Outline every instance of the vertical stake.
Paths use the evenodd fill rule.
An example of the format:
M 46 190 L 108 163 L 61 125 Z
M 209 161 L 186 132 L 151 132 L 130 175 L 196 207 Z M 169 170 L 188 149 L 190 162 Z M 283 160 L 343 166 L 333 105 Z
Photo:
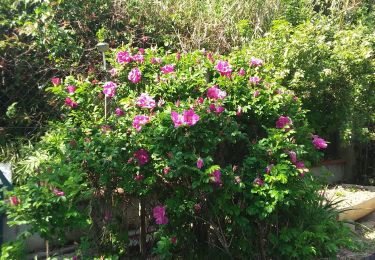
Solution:
M 103 43 L 98 43 L 96 46 L 98 50 L 102 53 L 103 65 L 103 70 L 105 74 L 105 80 L 107 80 L 107 70 L 106 65 L 105 52 L 109 50 L 109 46 L 108 43 L 102 42 Z M 107 96 L 105 96 L 104 101 L 104 110 L 105 122 L 107 119 L 107 108 L 108 104 L 107 100 Z

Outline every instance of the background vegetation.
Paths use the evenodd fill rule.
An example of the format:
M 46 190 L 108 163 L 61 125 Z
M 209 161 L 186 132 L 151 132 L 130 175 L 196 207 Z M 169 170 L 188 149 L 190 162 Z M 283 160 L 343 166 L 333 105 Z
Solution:
M 55 109 L 56 104 L 49 99 L 44 89 L 52 76 L 65 76 L 73 73 L 85 75 L 92 73 L 100 74 L 100 64 L 101 58 L 95 48 L 97 41 L 107 41 L 113 47 L 129 44 L 139 47 L 159 46 L 171 50 L 189 51 L 202 48 L 220 53 L 244 47 L 258 53 L 269 63 L 270 69 L 277 73 L 283 85 L 290 85 L 303 100 L 306 108 L 311 111 L 308 115 L 311 124 L 332 142 L 327 157 L 336 158 L 340 156 L 338 147 L 344 143 L 356 143 L 357 151 L 365 161 L 359 160 L 355 170 L 368 179 L 373 175 L 374 166 L 371 162 L 371 155 L 374 150 L 374 102 L 374 48 L 374 5 L 371 0 L 315 0 L 219 1 L 215 0 L 205 1 L 158 1 L 136 0 L 127 1 L 99 0 L 57 1 L 23 0 L 17 1 L 3 0 L 0 9 L 0 58 L 1 73 L 0 138 L 2 160 L 16 161 L 26 148 L 14 139 L 33 139 L 46 129 L 46 120 L 60 116 Z
M 253 54 L 265 60 L 264 72 L 272 77 L 277 84 L 291 89 L 302 102 L 308 120 L 313 129 L 330 142 L 326 159 L 334 159 L 341 156 L 339 147 L 346 145 L 354 147 L 357 159 L 355 167 L 358 182 L 371 183 L 375 176 L 375 93 L 375 62 L 374 58 L 375 40 L 375 8 L 372 0 L 256 0 L 247 1 L 227 0 L 152 1 L 148 0 L 79 0 L 75 1 L 53 0 L 0 0 L 0 161 L 14 161 L 15 182 L 23 184 L 38 173 L 37 169 L 49 158 L 36 148 L 35 144 L 51 126 L 47 121 L 64 119 L 64 114 L 59 111 L 61 103 L 45 91 L 52 77 L 65 77 L 73 74 L 78 79 L 88 78 L 93 82 L 103 80 L 105 76 L 101 69 L 101 56 L 94 46 L 100 41 L 107 41 L 112 49 L 125 45 L 145 48 L 159 46 L 170 52 L 182 52 L 203 49 L 218 54 L 229 54 L 236 50 L 237 56 Z M 288 244 L 291 238 L 287 237 L 284 242 Z

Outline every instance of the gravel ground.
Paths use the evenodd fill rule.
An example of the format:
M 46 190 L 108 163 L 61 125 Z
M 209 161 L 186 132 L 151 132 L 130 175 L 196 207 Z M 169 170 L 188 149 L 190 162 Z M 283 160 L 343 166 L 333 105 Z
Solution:
M 366 186 L 354 185 L 344 184 L 338 186 L 330 187 L 322 192 L 327 199 L 336 203 L 336 208 L 341 209 L 353 206 L 370 199 L 375 197 L 375 186 Z
M 375 252 L 375 215 L 373 212 L 372 215 L 351 223 L 346 223 L 353 231 L 353 235 L 360 245 L 360 249 L 354 252 L 346 249 L 341 249 L 337 256 L 337 259 L 375 259 L 375 256 L 371 256 L 374 258 L 367 258 Z M 375 186 L 365 186 L 346 184 L 333 186 L 321 191 L 328 200 L 335 202 L 338 209 L 342 209 L 356 205 L 375 197 Z

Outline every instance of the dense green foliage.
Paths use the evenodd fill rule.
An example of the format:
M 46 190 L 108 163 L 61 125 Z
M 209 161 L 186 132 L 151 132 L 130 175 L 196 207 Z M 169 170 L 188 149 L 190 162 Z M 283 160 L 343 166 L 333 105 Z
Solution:
M 174 257 L 271 258 L 308 258 L 334 256 L 339 247 L 351 244 L 347 229 L 336 221 L 337 214 L 318 192 L 320 188 L 307 169 L 323 158 L 310 141 L 317 133 L 330 142 L 328 158 L 337 158 L 339 144 L 365 143 L 369 152 L 374 143 L 375 107 L 374 35 L 375 13 L 373 0 L 274 0 L 260 1 L 208 0 L 124 1 L 2 0 L 0 7 L 0 82 L 0 160 L 15 161 L 15 181 L 19 184 L 3 206 L 8 212 L 12 224 L 30 224 L 31 228 L 24 236 L 37 232 L 52 243 L 64 243 L 67 230 L 78 230 L 82 235 L 79 254 L 93 258 L 88 249 L 94 249 L 96 255 L 130 256 L 128 230 L 138 226 L 127 218 L 135 211 L 130 202 L 136 198 L 146 202 L 146 224 L 157 227 L 152 252 L 166 258 Z M 103 85 L 110 76 L 101 70 L 101 56 L 94 46 L 100 41 L 108 42 L 113 52 L 107 54 L 108 61 L 117 71 L 110 79 L 119 85 L 113 98 L 104 98 Z M 126 49 L 134 55 L 141 51 L 145 47 L 144 62 L 117 63 L 115 55 L 118 51 Z M 184 123 L 177 128 L 171 114 L 172 110 L 180 115 L 192 108 L 200 120 L 191 125 Z M 166 224 L 156 225 L 151 208 L 162 204 L 170 221 Z M 135 104 L 141 93 L 147 93 L 159 103 L 152 109 L 140 108 Z M 232 66 L 231 78 L 220 74 L 215 68 L 219 60 L 227 60 Z M 133 128 L 135 115 L 149 115 L 150 120 L 139 132 Z M 228 94 L 225 98 L 209 99 L 206 91 L 216 85 Z M 20 252 L 23 243 L 16 242 L 4 247 L 4 257 Z M 136 67 L 142 72 L 141 81 L 134 84 L 128 80 L 129 71 Z M 290 118 L 289 129 L 275 127 L 276 122 L 283 116 Z M 150 156 L 147 163 L 141 165 L 136 152 L 145 149 Z M 26 136 L 34 141 L 20 147 L 14 138 Z M 261 57 L 266 63 L 261 66 L 249 65 L 252 56 Z M 170 63 L 175 65 L 173 73 L 163 74 L 159 68 Z M 371 157 L 367 157 L 363 174 L 372 173 Z M 51 77 L 60 77 L 64 81 L 51 85 Z M 290 151 L 296 152 L 298 162 L 292 162 Z M 66 89 L 71 84 L 77 88 L 69 94 Z M 203 159 L 202 167 L 196 164 Z
M 84 76 L 91 73 L 100 74 L 100 57 L 94 46 L 99 41 L 108 41 L 113 48 L 127 43 L 135 47 L 161 46 L 171 50 L 193 50 L 202 48 L 223 53 L 239 47 L 249 46 L 251 51 L 264 57 L 284 86 L 291 87 L 302 100 L 305 109 L 310 110 L 308 118 L 312 125 L 334 144 L 329 152 L 330 158 L 339 156 L 336 148 L 343 140 L 347 143 L 358 141 L 373 144 L 374 122 L 373 108 L 374 104 L 373 84 L 374 6 L 371 0 L 351 1 L 295 0 L 275 1 L 247 1 L 239 4 L 235 1 L 168 1 L 156 2 L 143 0 L 121 1 L 102 0 L 90 1 L 81 0 L 77 1 L 17 1 L 3 0 L 0 9 L 0 30 L 4 32 L 0 37 L 1 76 L 0 101 L 0 127 L 1 159 L 14 162 L 27 153 L 28 149 L 20 148 L 18 143 L 11 143 L 14 138 L 26 136 L 31 139 L 39 136 L 47 127 L 46 121 L 57 116 L 56 103 L 51 102 L 43 89 L 49 83 L 51 76 L 65 76 L 78 73 Z M 27 167 L 24 163 L 15 165 L 17 179 L 22 179 L 22 171 Z M 286 22 L 275 23 L 275 18 Z
M 286 22 L 278 21 L 264 38 L 253 43 L 250 48 L 254 52 L 259 53 L 274 65 L 269 69 L 280 79 L 282 85 L 290 87 L 301 98 L 305 108 L 309 110 L 308 115 L 309 121 L 315 129 L 325 134 L 331 141 L 336 133 L 340 133 L 341 141 L 351 142 L 366 139 L 375 140 L 374 131 L 375 118 L 374 114 L 375 106 L 375 61 L 374 57 L 375 41 L 375 36 L 372 29 L 361 24 L 349 26 L 342 26 L 336 19 L 330 20 L 324 19 L 303 23 L 296 27 Z
M 318 193 L 319 186 L 306 168 L 322 156 L 317 150 L 326 148 L 324 140 L 316 144 L 313 130 L 309 128 L 300 102 L 291 91 L 282 87 L 269 74 L 268 67 L 252 57 L 251 53 L 235 52 L 226 57 L 204 52 L 165 54 L 161 51 L 147 49 L 144 57 L 135 50 L 130 51 L 141 60 L 118 63 L 112 58 L 112 64 L 117 71 L 112 78 L 118 85 L 110 91 L 94 78 L 82 79 L 69 76 L 61 83 L 55 83 L 48 90 L 56 95 L 56 102 L 63 105 L 62 120 L 52 122 L 49 129 L 38 145 L 34 155 L 44 154 L 34 175 L 8 195 L 18 201 L 5 205 L 12 224 L 32 224 L 31 232 L 39 232 L 46 240 L 63 240 L 66 230 L 80 228 L 98 254 L 128 255 L 126 246 L 129 223 L 125 215 L 135 209 L 124 204 L 127 198 L 139 198 L 146 201 L 147 223 L 156 226 L 154 252 L 165 258 L 180 256 L 198 258 L 219 252 L 222 256 L 240 259 L 314 257 L 334 256 L 340 246 L 350 245 L 350 238 L 346 236 L 348 231 L 336 219 L 337 213 L 324 204 L 324 200 Z M 138 125 L 136 120 L 139 115 L 150 117 L 147 121 Z M 188 117 L 175 118 L 173 112 L 181 114 L 193 111 Z M 140 69 L 139 77 L 131 77 L 133 69 Z M 165 212 L 160 216 L 154 211 L 161 206 Z M 260 81 L 249 80 L 249 77 L 259 77 Z M 147 100 L 141 98 L 146 94 L 150 95 Z M 168 72 L 166 65 L 173 65 Z M 88 252 L 82 251 L 84 257 Z

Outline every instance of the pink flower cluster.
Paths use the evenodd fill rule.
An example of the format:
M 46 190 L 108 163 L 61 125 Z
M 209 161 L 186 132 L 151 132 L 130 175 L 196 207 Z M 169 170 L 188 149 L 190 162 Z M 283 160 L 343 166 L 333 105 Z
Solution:
M 263 60 L 262 60 L 258 58 L 252 57 L 250 61 L 250 65 L 255 67 L 259 67 L 263 65 Z
M 103 92 L 105 95 L 106 96 L 111 98 L 115 96 L 116 92 L 117 85 L 113 82 L 109 81 L 111 82 L 106 82 L 103 87 Z
M 286 127 L 287 126 L 288 126 L 292 125 L 292 121 L 289 117 L 285 116 L 280 116 L 276 123 L 276 128 L 282 129 Z
M 274 166 L 275 165 L 271 164 L 267 166 L 265 170 L 266 174 L 270 174 L 272 169 Z
M 67 86 L 67 91 L 69 94 L 73 94 L 75 92 L 76 88 L 76 87 L 72 85 L 68 85 L 70 86 Z
M 204 162 L 202 158 L 198 158 L 197 163 L 197 168 L 201 169 L 204 165 Z
M 131 62 L 132 58 L 130 54 L 126 51 L 121 51 L 117 53 L 117 62 L 121 64 L 127 63 Z
M 260 178 L 258 177 L 256 178 L 255 178 L 253 182 L 255 182 L 253 183 L 259 186 L 263 186 L 264 185 L 264 181 Z
M 241 68 L 238 73 L 239 76 L 244 76 L 246 73 L 246 71 L 242 68 Z
M 299 161 L 295 163 L 295 165 L 297 168 L 298 169 L 304 169 L 305 167 L 305 166 L 303 161 Z
M 172 64 L 168 64 L 170 65 L 166 65 L 164 66 L 160 69 L 163 74 L 168 74 L 174 72 L 174 65 Z
M 118 75 L 118 70 L 115 68 L 113 68 L 108 72 L 112 75 L 110 76 L 114 76 L 113 77 Z
M 220 90 L 217 86 L 216 84 L 215 86 L 211 87 L 207 90 L 207 97 L 211 99 L 217 100 L 220 99 L 224 99 L 226 97 L 227 93 L 224 91 Z
M 292 163 L 295 164 L 297 161 L 297 157 L 296 152 L 292 151 L 289 151 L 287 152 L 289 156 Z
M 155 100 L 146 93 L 143 93 L 140 95 L 141 96 L 137 98 L 136 105 L 143 108 L 150 108 L 150 109 L 155 107 L 156 105 L 156 104 Z
M 150 117 L 148 116 L 142 115 L 138 115 L 134 117 L 132 125 L 138 132 L 141 131 L 143 125 L 147 124 L 150 120 Z
M 302 161 L 297 161 L 297 156 L 295 151 L 287 151 L 287 153 L 289 156 L 290 160 L 297 168 L 298 169 L 304 169 L 305 167 L 304 162 Z
M 166 215 L 166 207 L 164 206 L 155 206 L 157 207 L 153 208 L 153 216 L 155 219 L 156 224 L 161 225 L 167 224 L 169 221 L 169 220 Z
M 225 111 L 225 108 L 222 106 L 217 106 L 217 108 L 215 104 L 210 104 L 209 107 L 209 111 L 214 112 L 218 114 L 219 114 Z
M 215 67 L 216 70 L 223 76 L 225 76 L 230 77 L 231 75 L 232 69 L 230 64 L 226 61 L 219 60 L 216 66 Z
M 328 145 L 327 144 L 325 140 L 321 138 L 317 135 L 313 135 L 313 139 L 312 142 L 315 148 L 319 150 L 324 149 L 326 149 Z
M 157 57 L 152 57 L 150 60 L 151 63 L 154 64 L 160 64 L 162 61 L 162 59 Z
M 213 182 L 218 185 L 221 185 L 222 184 L 221 177 L 221 171 L 219 170 L 215 170 L 211 175 L 213 179 Z
M 60 78 L 56 77 L 53 77 L 51 80 L 52 84 L 55 86 L 60 85 L 61 81 Z
M 138 161 L 139 166 L 141 166 L 147 163 L 148 163 L 149 159 L 149 155 L 147 151 L 148 150 L 142 149 L 137 150 L 134 154 L 134 156 Z
M 15 196 L 12 196 L 8 199 L 10 199 L 10 202 L 12 206 L 16 206 L 20 204 L 20 203 L 19 199 Z
M 200 119 L 199 115 L 195 114 L 194 109 L 190 109 L 188 110 L 184 110 L 182 115 L 181 115 L 174 111 L 171 111 L 171 117 L 175 127 L 177 128 L 178 127 L 182 125 L 187 125 L 192 126 L 196 124 L 199 120 Z
M 141 54 L 135 54 L 137 55 L 133 55 L 131 58 L 133 62 L 134 61 L 139 63 L 143 63 L 144 61 L 144 56 Z
M 78 105 L 79 104 L 71 99 L 72 98 L 67 97 L 65 100 L 65 105 L 66 105 L 72 108 L 76 108 Z
M 121 117 L 119 116 L 123 116 L 125 114 L 123 110 L 119 108 L 116 108 L 115 111 L 116 116 Z
M 167 167 L 163 168 L 163 172 L 165 175 L 169 173 L 171 169 L 168 165 Z
M 63 196 L 66 194 L 64 192 L 59 190 L 55 188 L 53 191 L 53 193 L 57 196 Z
M 249 80 L 251 84 L 256 84 L 254 85 L 260 84 L 258 83 L 262 80 L 258 77 L 256 76 L 252 77 L 250 77 Z
M 140 70 L 137 68 L 133 68 L 129 73 L 128 75 L 128 79 L 132 82 L 136 84 L 137 83 L 141 80 L 141 75 L 142 75 Z

